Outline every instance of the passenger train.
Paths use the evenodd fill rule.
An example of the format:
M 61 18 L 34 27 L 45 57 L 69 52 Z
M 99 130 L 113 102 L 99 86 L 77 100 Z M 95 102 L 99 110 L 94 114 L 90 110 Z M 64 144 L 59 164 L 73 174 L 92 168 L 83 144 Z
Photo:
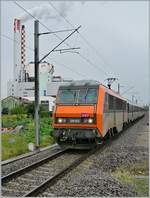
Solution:
M 73 148 L 78 149 L 83 148 L 88 149 L 92 147 L 97 144 L 102 144 L 105 139 L 115 135 L 115 134 L 120 132 L 128 125 L 144 115 L 144 109 L 136 105 L 132 104 L 124 98 L 118 93 L 108 88 L 100 83 L 96 81 L 74 81 L 70 83 L 59 87 L 56 99 L 56 104 L 54 108 L 53 115 L 53 120 L 54 136 L 58 144 L 62 147 Z

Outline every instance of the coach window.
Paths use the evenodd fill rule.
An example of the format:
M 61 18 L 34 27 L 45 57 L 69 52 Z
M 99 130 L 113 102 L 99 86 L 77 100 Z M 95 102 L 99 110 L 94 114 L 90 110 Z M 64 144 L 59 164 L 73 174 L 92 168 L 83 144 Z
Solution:
M 109 108 L 108 99 L 108 94 L 106 92 L 105 94 L 104 107 L 104 112 L 108 112 Z
M 129 113 L 129 103 L 127 103 L 127 110 Z
M 113 103 L 114 97 L 110 95 L 108 95 L 109 97 L 108 99 L 109 103 L 109 110 L 113 110 L 114 108 L 113 107 Z
M 123 101 L 123 110 L 126 111 L 126 103 L 127 102 Z
M 116 104 L 116 109 L 118 110 L 122 110 L 123 106 L 123 101 L 121 99 L 117 98 L 116 101 L 117 101 Z

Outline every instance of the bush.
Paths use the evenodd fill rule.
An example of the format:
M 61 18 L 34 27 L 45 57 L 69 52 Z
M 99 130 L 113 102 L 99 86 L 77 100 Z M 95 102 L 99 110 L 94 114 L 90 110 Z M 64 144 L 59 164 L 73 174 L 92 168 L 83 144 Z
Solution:
M 26 108 L 22 105 L 21 105 L 19 106 L 18 106 L 14 108 L 11 110 L 11 114 L 26 114 L 27 112 Z
M 47 111 L 40 111 L 40 117 L 43 117 L 41 118 L 45 117 L 49 118 L 50 117 L 50 113 Z
M 3 108 L 2 110 L 2 114 L 8 114 L 9 113 L 9 109 L 7 108 Z
M 28 115 L 29 113 L 32 117 L 33 118 L 34 118 L 35 106 L 34 102 L 31 103 L 26 106 L 27 112 Z
M 2 118 L 2 127 L 13 127 L 13 128 L 17 126 L 18 125 L 24 125 L 32 120 L 26 117 L 28 116 L 25 114 L 19 114 L 17 115 L 3 115 Z
M 21 132 L 19 133 L 10 133 L 2 134 L 2 158 L 3 160 L 28 152 L 28 143 L 32 142 L 35 143 L 35 138 L 34 121 L 31 117 L 29 118 L 28 119 L 27 114 L 19 114 L 17 115 L 3 115 L 2 118 L 2 125 L 5 127 L 14 127 L 18 125 L 22 125 L 24 126 Z M 52 135 L 52 118 L 48 116 L 44 117 L 43 116 L 40 120 L 40 146 L 42 147 L 47 146 L 51 144 L 55 141 Z

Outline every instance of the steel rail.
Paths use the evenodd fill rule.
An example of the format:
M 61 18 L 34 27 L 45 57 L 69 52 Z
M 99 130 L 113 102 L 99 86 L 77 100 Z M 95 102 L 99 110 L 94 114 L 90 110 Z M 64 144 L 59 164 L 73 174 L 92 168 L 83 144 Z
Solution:
M 33 189 L 24 195 L 24 197 L 34 197 L 38 195 L 38 194 L 43 192 L 46 188 L 53 185 L 66 174 L 75 168 L 85 160 L 91 155 L 93 154 L 100 149 L 101 153 L 106 147 L 107 146 L 111 144 L 119 138 L 123 133 L 125 131 L 136 123 L 140 118 L 136 119 L 134 122 L 119 133 L 116 134 L 116 135 L 105 141 L 105 143 L 98 146 L 95 149 L 91 150 L 86 154 L 73 162 L 61 171 L 52 177 L 49 178 L 38 186 Z
M 51 186 L 54 184 L 66 174 L 75 168 L 81 163 L 85 160 L 91 155 L 93 154 L 100 149 L 100 152 L 103 152 L 106 147 L 107 146 L 111 144 L 119 138 L 123 133 L 125 131 L 132 126 L 141 119 L 139 118 L 133 122 L 123 130 L 119 133 L 118 133 L 114 136 L 104 142 L 104 144 L 102 144 L 96 147 L 95 149 L 91 150 L 90 151 L 79 158 L 66 167 L 55 175 L 47 179 L 42 183 L 38 186 L 34 188 L 25 194 L 24 195 L 23 197 L 35 196 L 39 194 L 39 193 L 43 193 L 44 190 L 51 185 Z M 43 164 L 51 159 L 55 158 L 65 152 L 68 149 L 61 151 L 60 151 L 54 154 L 49 157 L 44 158 L 44 159 L 32 164 L 7 175 L 7 176 L 2 177 L 2 184 L 27 172 L 28 171 L 32 170 L 37 167 Z M 143 118 L 144 116 L 140 117 Z
M 5 160 L 1 162 L 1 166 L 4 167 L 5 166 L 21 160 L 24 159 L 32 157 L 40 153 L 42 153 L 49 150 L 58 149 L 60 150 L 61 149 L 57 146 L 59 145 L 54 144 L 56 145 L 48 146 L 48 147 L 43 149 L 43 148 L 39 150 L 41 151 L 34 151 L 24 154 L 18 156 L 7 160 Z
M 49 185 L 53 185 L 58 179 L 62 178 L 65 174 L 69 172 L 75 168 L 91 155 L 93 154 L 103 146 L 104 145 L 101 145 L 90 151 L 86 154 L 73 162 L 61 171 L 52 177 L 49 178 L 40 185 L 37 187 L 36 187 L 32 190 L 23 196 L 26 197 L 32 197 L 38 195 L 38 194 L 43 192 Z
M 18 176 L 22 175 L 28 171 L 29 171 L 36 168 L 37 167 L 45 163 L 50 160 L 54 159 L 63 154 L 68 150 L 66 149 L 59 151 L 47 157 L 45 157 L 45 158 L 33 163 L 22 168 L 16 171 L 14 171 L 5 176 L 4 175 L 1 179 L 2 184 L 3 184 L 9 181 L 14 178 L 18 177 Z

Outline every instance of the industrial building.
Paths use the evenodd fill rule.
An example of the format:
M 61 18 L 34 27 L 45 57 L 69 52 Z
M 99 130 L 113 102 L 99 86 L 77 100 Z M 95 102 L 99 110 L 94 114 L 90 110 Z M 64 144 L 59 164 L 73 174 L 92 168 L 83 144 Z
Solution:
M 22 24 L 21 20 L 15 18 L 14 23 L 14 76 L 13 80 L 9 81 L 8 80 L 7 89 L 7 94 L 8 96 L 12 96 L 26 98 L 29 100 L 33 101 L 34 95 L 34 62 L 31 62 L 27 63 L 26 58 L 26 38 L 25 25 L 22 25 Z M 39 81 L 40 101 L 41 103 L 45 101 L 45 102 L 49 102 L 53 100 L 54 99 L 49 99 L 52 97 L 56 98 L 57 91 L 60 85 L 65 84 L 73 80 L 65 80 L 60 76 L 54 76 L 54 66 L 51 64 L 47 62 L 43 62 L 39 64 Z M 48 108 L 51 109 L 51 107 Z

